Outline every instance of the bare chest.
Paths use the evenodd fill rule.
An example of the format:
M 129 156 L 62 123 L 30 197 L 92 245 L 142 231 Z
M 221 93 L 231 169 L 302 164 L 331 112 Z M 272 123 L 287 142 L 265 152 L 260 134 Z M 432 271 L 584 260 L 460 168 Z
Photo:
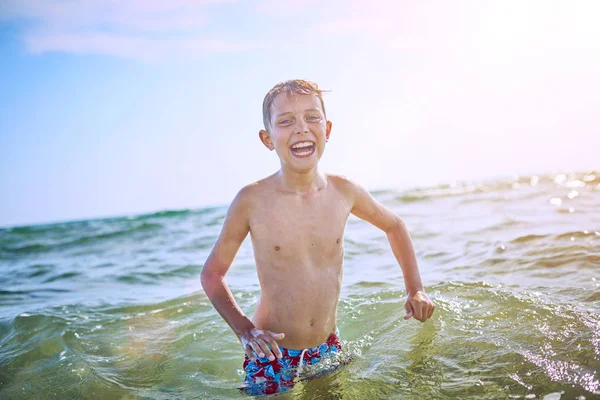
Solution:
M 341 199 L 330 196 L 324 196 L 308 199 L 295 196 L 286 196 L 282 198 L 265 201 L 264 207 L 257 211 L 251 222 L 251 235 L 255 251 L 271 259 L 304 258 L 309 257 L 314 260 L 323 259 L 324 263 L 330 258 L 342 254 L 343 233 L 350 210 Z

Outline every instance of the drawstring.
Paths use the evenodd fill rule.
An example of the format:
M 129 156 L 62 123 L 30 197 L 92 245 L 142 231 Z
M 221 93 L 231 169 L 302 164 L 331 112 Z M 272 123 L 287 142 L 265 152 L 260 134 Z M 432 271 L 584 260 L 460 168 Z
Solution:
M 308 350 L 309 349 L 303 349 L 300 355 L 300 359 L 299 364 L 297 370 L 297 376 L 298 378 L 300 374 L 302 369 L 303 364 L 303 360 L 304 356 Z

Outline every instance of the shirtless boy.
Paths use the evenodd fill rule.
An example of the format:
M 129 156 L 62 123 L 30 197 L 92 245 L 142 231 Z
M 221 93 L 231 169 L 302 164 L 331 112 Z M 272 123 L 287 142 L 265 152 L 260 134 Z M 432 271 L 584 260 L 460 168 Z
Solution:
M 267 394 L 291 388 L 298 367 L 312 364 L 341 350 L 336 327 L 337 308 L 343 273 L 343 233 L 350 213 L 385 231 L 394 254 L 402 269 L 407 293 L 405 320 L 413 317 L 423 323 L 432 316 L 435 306 L 424 291 L 409 233 L 402 220 L 393 212 L 373 198 L 367 190 L 347 178 L 322 172 L 317 166 L 331 134 L 332 122 L 327 120 L 322 95 L 316 84 L 301 80 L 278 83 L 266 96 L 263 103 L 264 130 L 259 131 L 259 138 L 266 148 L 277 153 L 282 168 L 274 174 L 241 189 L 230 206 L 221 233 L 205 263 L 201 276 L 203 288 L 216 309 L 237 335 L 246 353 L 244 365 L 247 384 L 261 383 Z M 261 295 L 253 318 L 249 319 L 238 306 L 224 278 L 241 244 L 250 232 L 261 291 Z

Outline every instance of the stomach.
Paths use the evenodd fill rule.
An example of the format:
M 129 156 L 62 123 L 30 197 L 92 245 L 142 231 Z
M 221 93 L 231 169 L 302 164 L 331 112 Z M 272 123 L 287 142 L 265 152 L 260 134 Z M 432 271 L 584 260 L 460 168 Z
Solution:
M 331 271 L 322 271 L 316 275 L 309 273 L 287 275 L 285 280 L 277 282 L 270 280 L 268 284 L 263 284 L 261 278 L 261 296 L 254 315 L 252 319 L 255 326 L 259 329 L 285 334 L 285 338 L 276 342 L 279 346 L 291 349 L 302 349 L 315 347 L 325 342 L 329 335 L 336 331 L 337 307 L 340 293 L 342 268 L 340 266 Z

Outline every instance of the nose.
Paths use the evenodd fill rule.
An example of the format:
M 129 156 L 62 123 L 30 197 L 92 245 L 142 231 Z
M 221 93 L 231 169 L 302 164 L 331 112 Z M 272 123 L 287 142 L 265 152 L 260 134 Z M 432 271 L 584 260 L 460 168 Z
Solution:
M 296 123 L 295 126 L 295 132 L 296 134 L 300 134 L 308 132 L 308 127 L 305 120 L 303 118 L 299 118 Z

